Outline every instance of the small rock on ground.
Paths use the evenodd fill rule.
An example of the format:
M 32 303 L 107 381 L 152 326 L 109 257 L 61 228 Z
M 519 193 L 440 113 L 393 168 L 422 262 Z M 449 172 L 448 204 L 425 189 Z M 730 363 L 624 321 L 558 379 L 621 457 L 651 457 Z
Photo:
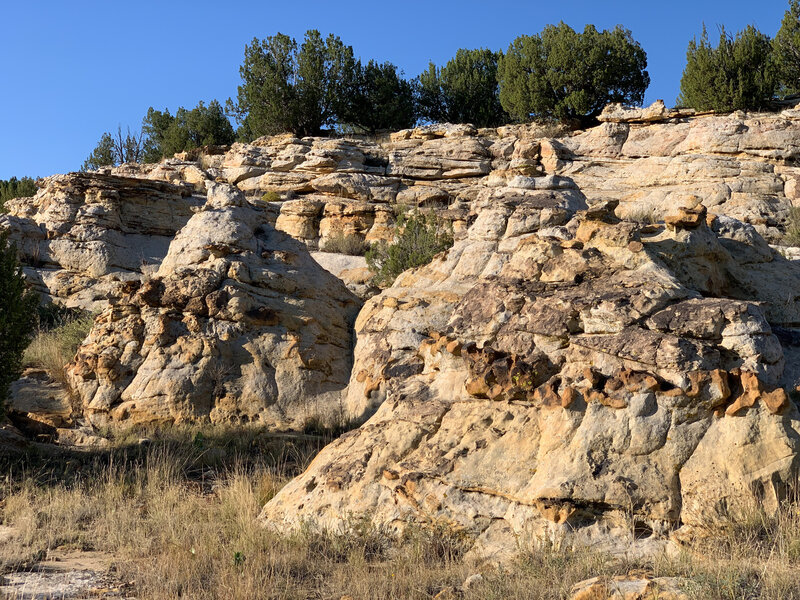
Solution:
M 661 600 L 689 600 L 689 596 L 684 591 L 688 580 L 671 577 L 649 578 L 634 578 L 627 576 L 610 577 L 597 577 L 580 582 L 573 587 L 570 600 L 647 600 L 655 597 Z

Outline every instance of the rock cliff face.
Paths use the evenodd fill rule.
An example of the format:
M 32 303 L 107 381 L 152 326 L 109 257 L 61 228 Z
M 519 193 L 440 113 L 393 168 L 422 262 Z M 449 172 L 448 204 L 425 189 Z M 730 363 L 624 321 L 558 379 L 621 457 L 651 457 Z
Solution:
M 392 204 L 452 209 L 446 215 L 463 232 L 470 207 L 482 190 L 496 187 L 518 189 L 576 185 L 589 200 L 620 199 L 619 215 L 657 221 L 679 204 L 701 201 L 713 214 L 733 217 L 753 225 L 768 241 L 778 240 L 784 232 L 792 205 L 800 198 L 796 162 L 800 152 L 800 110 L 787 110 L 779 114 L 692 115 L 690 111 L 667 111 L 661 102 L 645 109 L 632 110 L 613 105 L 603 113 L 601 126 L 553 139 L 540 127 L 516 126 L 477 130 L 470 126 L 430 126 L 399 132 L 375 141 L 278 136 L 201 155 L 146 168 L 146 176 L 202 187 L 202 177 L 224 180 L 239 187 L 252 200 L 271 192 L 279 228 L 317 249 L 332 233 L 341 231 L 373 240 L 389 238 L 393 219 Z
M 659 220 L 680 204 L 699 200 L 714 214 L 729 216 L 751 224 L 769 240 L 778 240 L 785 227 L 791 207 L 800 199 L 798 184 L 800 169 L 795 165 L 800 153 L 800 113 L 794 109 L 771 115 L 736 113 L 725 116 L 712 115 L 692 117 L 662 113 L 663 122 L 652 122 L 658 115 L 627 114 L 612 107 L 605 112 L 606 122 L 596 128 L 559 140 L 548 142 L 546 165 L 556 173 L 571 177 L 587 197 L 620 199 L 619 214 Z
M 474 553 L 502 556 L 526 538 L 550 538 L 647 550 L 694 535 L 726 514 L 736 515 L 753 496 L 774 507 L 799 470 L 800 414 L 791 396 L 800 382 L 800 266 L 769 247 L 785 233 L 799 196 L 800 113 L 696 115 L 655 106 L 644 109 L 609 108 L 596 128 L 555 138 L 530 125 L 481 130 L 466 125 L 422 127 L 374 140 L 277 137 L 185 154 L 156 165 L 134 165 L 46 179 L 35 197 L 12 202 L 0 223 L 20 243 L 29 276 L 38 288 L 63 304 L 101 311 L 67 373 L 88 418 L 96 424 L 198 420 L 261 422 L 295 428 L 307 417 L 341 410 L 366 422 L 325 449 L 309 468 L 264 508 L 263 521 L 284 530 L 308 521 L 333 527 L 355 513 L 399 529 L 410 523 L 449 523 L 474 540 Z M 372 294 L 361 259 L 308 254 L 342 232 L 371 241 L 391 238 L 398 206 L 430 208 L 453 224 L 457 244 L 425 268 L 409 271 L 363 306 L 330 271 L 366 297 Z
M 5 205 L 10 214 L 0 216 L 0 229 L 8 230 L 20 249 L 23 262 L 27 264 L 26 275 L 37 289 L 67 306 L 95 310 L 125 296 L 124 288 L 127 282 L 140 279 L 142 274 L 157 267 L 165 255 L 175 234 L 205 202 L 205 196 L 196 195 L 192 186 L 128 177 L 88 173 L 46 177 L 35 197 L 12 200 Z
M 298 427 L 304 418 L 336 411 L 351 368 L 352 322 L 361 304 L 338 280 L 313 262 L 304 246 L 268 224 L 265 211 L 249 205 L 238 190 L 227 185 L 208 182 L 208 200 L 175 236 L 156 273 L 140 282 L 129 283 L 125 296 L 101 313 L 69 369 L 70 381 L 82 400 L 85 414 L 95 426 L 116 422 L 175 422 L 207 418 L 218 423 L 259 421 Z
M 0 215 L 0 225 L 22 244 L 29 275 L 39 288 L 65 304 L 98 310 L 122 296 L 121 285 L 156 269 L 175 234 L 204 203 L 209 182 L 222 181 L 240 188 L 251 203 L 263 207 L 269 222 L 313 249 L 323 248 L 332 235 L 353 235 L 369 242 L 391 239 L 395 211 L 399 205 L 432 208 L 453 224 L 457 238 L 463 235 L 487 197 L 511 197 L 539 190 L 568 190 L 591 203 L 611 199 L 620 200 L 616 214 L 644 222 L 659 220 L 677 206 L 702 203 L 713 215 L 729 216 L 753 225 L 770 243 L 779 240 L 787 228 L 793 203 L 798 201 L 800 169 L 794 165 L 800 153 L 800 111 L 788 110 L 778 114 L 693 115 L 656 105 L 635 111 L 612 105 L 601 117 L 604 123 L 592 129 L 551 139 L 543 129 L 524 125 L 479 130 L 467 125 L 430 126 L 403 131 L 372 141 L 280 136 L 180 155 L 156 165 L 125 165 L 96 173 L 61 175 L 46 179 L 35 197 L 10 202 L 8 215 Z
M 800 413 L 785 391 L 798 383 L 797 371 L 787 368 L 781 338 L 791 344 L 791 328 L 799 323 L 800 267 L 771 250 L 751 227 L 729 218 L 709 216 L 703 207 L 681 210 L 659 226 L 619 220 L 613 213 L 618 201 L 599 203 L 567 220 L 574 208 L 554 197 L 531 196 L 504 202 L 490 201 L 460 243 L 429 266 L 403 274 L 393 287 L 366 303 L 357 322 L 358 344 L 347 405 L 357 414 L 374 416 L 324 450 L 304 475 L 289 484 L 265 507 L 261 520 L 283 530 L 307 521 L 335 527 L 350 515 L 366 514 L 381 524 L 401 529 L 409 522 L 449 524 L 475 539 L 474 553 L 495 556 L 513 551 L 521 540 L 561 537 L 570 542 L 646 551 L 693 534 L 727 514 L 736 514 L 756 492 L 768 507 L 775 507 L 797 473 L 800 445 Z

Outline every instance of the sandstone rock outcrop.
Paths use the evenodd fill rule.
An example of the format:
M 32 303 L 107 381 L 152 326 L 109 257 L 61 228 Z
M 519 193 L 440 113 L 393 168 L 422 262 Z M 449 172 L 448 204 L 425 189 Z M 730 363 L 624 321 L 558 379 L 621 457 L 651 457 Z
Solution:
M 683 203 L 702 202 L 710 212 L 748 222 L 770 241 L 778 241 L 785 231 L 792 207 L 800 198 L 800 171 L 793 165 L 800 151 L 800 112 L 786 109 L 783 113 L 718 115 L 666 108 L 661 101 L 649 107 L 635 109 L 611 104 L 600 117 L 601 126 L 552 138 L 553 133 L 536 126 L 512 126 L 479 130 L 467 125 L 433 125 L 406 130 L 375 140 L 273 137 L 193 156 L 194 162 L 173 160 L 140 171 L 144 176 L 202 186 L 202 175 L 236 185 L 254 200 L 269 192 L 278 194 L 279 228 L 319 249 L 327 230 L 345 229 L 370 240 L 387 239 L 394 204 L 440 208 L 470 206 L 485 187 L 551 188 L 556 177 L 565 185 L 577 186 L 589 200 L 620 199 L 619 215 L 657 221 Z
M 349 290 L 361 299 L 365 300 L 379 293 L 380 289 L 372 283 L 373 274 L 368 267 L 366 259 L 361 256 L 354 256 L 324 252 L 312 252 L 311 257 L 327 271 L 343 281 Z
M 432 125 L 373 139 L 297 138 L 287 135 L 259 139 L 250 144 L 199 149 L 153 165 L 124 165 L 94 173 L 49 177 L 34 198 L 8 202 L 9 215 L 0 215 L 0 228 L 12 231 L 12 238 L 22 244 L 29 275 L 39 289 L 67 305 L 99 310 L 121 296 L 124 284 L 156 269 L 176 231 L 204 204 L 208 182 L 223 181 L 239 187 L 251 203 L 263 206 L 270 222 L 313 249 L 323 248 L 332 236 L 344 233 L 371 242 L 392 239 L 395 211 L 400 207 L 425 207 L 453 223 L 456 238 L 462 236 L 477 213 L 478 203 L 493 189 L 508 195 L 546 189 L 573 189 L 591 202 L 619 199 L 618 215 L 642 221 L 658 221 L 681 205 L 703 205 L 712 215 L 732 217 L 753 225 L 770 243 L 780 240 L 791 218 L 791 209 L 800 198 L 800 171 L 794 165 L 800 151 L 800 112 L 794 109 L 772 114 L 697 115 L 691 111 L 671 110 L 658 103 L 646 108 L 606 107 L 598 127 L 557 137 L 537 126 L 512 126 L 479 130 L 467 125 Z
M 46 178 L 34 197 L 12 200 L 6 203 L 7 215 L 0 214 L 0 230 L 9 230 L 11 241 L 16 242 L 21 251 L 21 258 L 27 266 L 25 273 L 36 289 L 66 306 L 94 310 L 107 306 L 109 301 L 124 298 L 127 283 L 138 280 L 160 263 L 176 233 L 205 202 L 205 195 L 196 195 L 193 185 L 96 173 L 75 173 Z
M 799 199 L 797 183 L 800 172 L 794 164 L 800 153 L 800 123 L 794 110 L 776 114 L 689 115 L 682 111 L 666 111 L 662 105 L 630 111 L 611 105 L 604 114 L 606 122 L 598 127 L 555 141 L 549 163 L 554 173 L 571 177 L 588 198 L 620 199 L 619 214 L 649 220 L 658 220 L 686 202 L 701 202 L 712 213 L 736 218 L 751 224 L 769 240 L 779 240 L 785 228 L 791 209 Z
M 478 498 L 472 521 L 456 500 L 428 512 L 435 518 L 457 521 L 490 548 L 494 538 L 529 524 L 539 533 L 568 526 L 596 537 L 619 526 L 629 496 L 642 529 L 658 535 L 700 522 L 699 514 L 711 514 L 708 489 L 729 497 L 733 488 L 764 484 L 766 498 L 794 466 L 795 410 L 787 395 L 800 381 L 800 277 L 794 262 L 782 259 L 767 245 L 783 236 L 799 194 L 800 113 L 700 115 L 656 105 L 642 109 L 609 106 L 594 129 L 561 135 L 532 124 L 479 130 L 469 125 L 431 125 L 372 139 L 297 138 L 287 135 L 185 153 L 155 165 L 134 165 L 47 178 L 35 197 L 9 202 L 0 224 L 21 246 L 27 274 L 39 290 L 62 304 L 102 312 L 70 373 L 87 413 L 95 423 L 203 418 L 295 424 L 306 414 L 339 407 L 370 422 L 346 440 L 352 453 L 372 453 L 372 433 L 385 444 L 363 466 L 398 474 L 425 473 L 418 488 L 433 497 Z M 394 287 L 369 301 L 358 318 L 355 363 L 347 391 L 356 300 L 307 256 L 341 233 L 371 242 L 392 239 L 395 214 L 401 207 L 423 207 L 452 223 L 457 244 L 430 266 L 401 276 Z M 422 492 L 362 473 L 357 463 L 332 495 L 325 515 L 313 493 L 303 509 L 322 521 L 349 507 L 347 494 L 381 510 L 375 518 L 401 522 L 414 512 L 386 507 L 404 494 L 419 504 Z M 513 417 L 495 426 L 505 437 L 529 440 L 519 456 L 528 466 L 500 482 L 478 463 L 494 464 L 498 446 L 481 436 L 462 458 L 442 451 L 459 435 L 467 441 L 501 405 Z M 332 254 L 318 260 L 364 299 L 376 293 L 362 265 Z M 731 444 L 747 466 L 720 467 Z M 763 455 L 777 458 L 761 473 Z M 630 492 L 624 480 L 649 491 Z
M 240 192 L 226 184 L 208 183 L 208 200 L 177 234 L 155 273 L 140 282 L 131 282 L 124 296 L 100 314 L 67 374 L 84 405 L 84 413 L 95 426 L 118 422 L 176 422 L 207 418 L 216 422 L 264 422 L 297 427 L 306 418 L 336 411 L 351 367 L 352 322 L 361 304 L 339 281 L 314 262 L 303 245 L 269 225 L 265 211 L 248 204 Z
M 520 541 L 554 538 L 632 553 L 659 550 L 743 509 L 755 496 L 769 509 L 775 509 L 800 467 L 800 413 L 785 391 L 800 383 L 795 370 L 785 368 L 784 351 L 798 322 L 799 266 L 770 249 L 752 227 L 732 219 L 707 215 L 704 207 L 682 209 L 663 226 L 618 220 L 615 201 L 598 203 L 570 218 L 577 205 L 568 201 L 569 189 L 486 198 L 464 239 L 430 265 L 401 275 L 395 285 L 367 302 L 356 323 L 358 341 L 347 406 L 353 413 L 370 419 L 323 450 L 305 473 L 283 489 L 263 510 L 262 522 L 285 531 L 306 522 L 334 528 L 350 515 L 365 515 L 380 524 L 400 530 L 409 523 L 449 525 L 474 540 L 474 555 L 500 557 L 514 552 Z
M 59 383 L 52 380 L 45 370 L 27 369 L 23 374 L 21 378 L 12 384 L 9 397 L 6 402 L 7 411 L 20 414 L 25 418 L 40 422 L 51 427 L 57 428 L 71 425 L 75 412 L 70 394 Z

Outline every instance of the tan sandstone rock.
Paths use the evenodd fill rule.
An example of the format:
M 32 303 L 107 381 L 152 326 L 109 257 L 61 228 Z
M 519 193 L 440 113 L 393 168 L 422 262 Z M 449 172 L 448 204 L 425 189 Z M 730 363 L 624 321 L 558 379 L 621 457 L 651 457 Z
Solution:
M 26 274 L 37 290 L 68 306 L 94 310 L 107 306 L 109 301 L 125 297 L 127 283 L 139 281 L 144 273 L 158 265 L 165 255 L 174 235 L 205 202 L 205 196 L 198 196 L 193 185 L 94 173 L 74 173 L 45 178 L 34 198 L 12 200 L 6 203 L 8 214 L 0 215 L 0 229 L 8 230 L 12 241 L 16 242 L 27 265 Z
M 345 515 L 365 515 L 383 526 L 401 530 L 409 524 L 448 524 L 473 539 L 472 556 L 500 558 L 512 555 L 519 544 L 551 539 L 631 554 L 663 550 L 679 527 L 699 530 L 751 503 L 755 489 L 767 509 L 774 509 L 797 472 L 800 448 L 800 411 L 773 391 L 784 376 L 783 348 L 771 325 L 786 327 L 796 322 L 795 305 L 772 301 L 779 295 L 788 299 L 799 293 L 798 265 L 781 259 L 749 226 L 718 218 L 709 227 L 700 210 L 675 219 L 670 227 L 644 225 L 615 218 L 613 201 L 571 216 L 580 205 L 568 190 L 482 196 L 466 237 L 428 266 L 402 274 L 392 287 L 367 302 L 355 323 L 358 338 L 347 408 L 367 421 L 326 448 L 303 475 L 286 486 L 264 509 L 260 519 L 269 526 L 286 531 L 308 522 L 336 528 Z M 582 240 L 580 245 L 567 244 L 551 233 L 557 226 Z M 746 405 L 722 415 L 745 395 Z
M 690 597 L 686 590 L 692 588 L 691 582 L 680 578 L 669 577 L 638 578 L 630 576 L 619 576 L 615 577 L 597 577 L 580 582 L 573 587 L 570 600 L 689 600 Z
M 174 239 L 156 274 L 144 281 L 135 294 L 102 312 L 68 372 L 71 384 L 81 397 L 85 413 L 95 425 L 119 422 L 174 422 L 204 419 L 239 422 L 256 421 L 299 425 L 306 417 L 325 415 L 336 407 L 350 371 L 351 324 L 360 303 L 339 281 L 316 264 L 302 245 L 267 224 L 264 212 L 247 204 L 240 192 L 226 185 L 209 183 L 209 198 L 202 210 L 194 215 Z

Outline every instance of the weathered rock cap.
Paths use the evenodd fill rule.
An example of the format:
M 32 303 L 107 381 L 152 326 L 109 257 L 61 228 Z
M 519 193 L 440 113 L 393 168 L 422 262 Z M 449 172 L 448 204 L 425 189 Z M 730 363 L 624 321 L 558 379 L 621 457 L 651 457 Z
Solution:
M 667 109 L 663 100 L 659 99 L 647 107 L 634 107 L 626 106 L 621 103 L 614 103 L 608 104 L 597 118 L 599 122 L 620 123 L 653 123 L 689 117 L 698 114 L 694 109 Z
M 425 140 L 454 137 L 471 137 L 477 135 L 478 131 L 472 124 L 459 124 L 443 123 L 437 124 L 426 125 L 410 129 L 401 130 L 395 133 L 391 134 L 391 142 L 399 141 L 411 139 L 421 139 Z
M 604 200 L 594 204 L 586 210 L 585 215 L 586 220 L 607 222 L 611 223 L 620 221 L 618 220 L 614 212 L 619 205 L 619 199 L 611 199 L 609 200 Z
M 698 204 L 694 207 L 680 207 L 677 213 L 665 216 L 665 223 L 667 227 L 673 230 L 684 229 L 695 229 L 706 223 L 707 217 L 707 209 L 703 204 Z

